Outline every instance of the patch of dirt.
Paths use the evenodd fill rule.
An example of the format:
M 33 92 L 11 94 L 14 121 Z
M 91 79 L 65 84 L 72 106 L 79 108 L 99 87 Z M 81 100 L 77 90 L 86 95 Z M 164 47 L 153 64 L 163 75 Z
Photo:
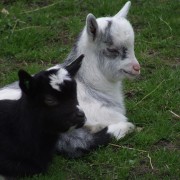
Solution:
M 134 98 L 132 97 L 136 96 L 137 92 L 135 90 L 131 90 L 125 93 L 125 95 L 126 98 Z
M 176 57 L 174 58 L 161 59 L 164 61 L 162 62 L 166 62 L 164 63 L 169 66 L 173 69 L 175 69 L 180 68 L 180 58 Z
M 143 159 L 142 161 L 141 159 L 139 166 L 133 167 L 130 172 L 129 175 L 128 179 L 132 179 L 132 177 L 138 177 L 142 176 L 142 177 L 146 174 L 158 175 L 159 174 L 159 170 L 157 168 L 153 168 L 153 170 L 151 167 L 148 159 Z
M 147 174 L 152 174 L 155 179 L 157 178 L 161 180 L 165 178 L 165 177 L 169 179 L 176 180 L 180 179 L 179 178 L 177 174 L 172 175 L 168 169 L 161 170 L 156 168 L 156 166 L 155 168 L 153 163 L 153 170 L 152 167 L 150 165 L 149 159 L 147 158 L 143 158 L 145 159 L 140 160 L 139 165 L 138 165 L 135 167 L 134 167 L 130 170 L 128 180 L 130 180 L 134 179 L 135 176 L 137 180 L 138 176 L 140 178 L 145 178 L 143 177 Z
M 175 144 L 169 140 L 162 138 L 164 139 L 160 139 L 160 140 L 153 144 L 152 149 L 155 150 L 164 148 L 165 149 L 171 151 L 180 150 L 180 146 L 179 148 L 178 145 Z
M 130 90 L 126 92 L 125 91 L 125 96 L 128 100 L 128 97 L 130 99 L 134 97 L 136 97 L 143 94 L 142 90 L 138 89 L 139 90 Z
M 147 55 L 150 57 L 155 57 L 159 55 L 159 52 L 154 50 L 155 49 L 149 49 L 151 50 L 147 51 Z

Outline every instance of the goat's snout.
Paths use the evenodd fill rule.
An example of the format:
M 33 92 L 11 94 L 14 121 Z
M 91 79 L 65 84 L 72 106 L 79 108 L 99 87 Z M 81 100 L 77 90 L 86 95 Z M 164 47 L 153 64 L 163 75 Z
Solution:
M 133 70 L 136 74 L 140 74 L 140 68 L 141 68 L 139 64 L 140 63 L 135 63 L 137 64 L 133 64 Z
M 86 121 L 86 117 L 84 111 L 79 108 L 78 109 L 77 113 L 76 111 L 77 123 L 78 121 L 76 128 L 80 128 L 80 127 L 84 126 L 84 125 Z
M 83 111 L 82 110 L 78 110 L 77 112 L 77 116 L 81 118 L 85 118 L 85 115 Z
M 85 118 L 85 114 L 81 107 L 78 105 L 77 106 L 77 110 L 76 115 L 80 118 Z
M 133 69 L 136 71 L 140 71 L 140 65 L 139 64 L 135 64 L 134 66 L 133 64 Z

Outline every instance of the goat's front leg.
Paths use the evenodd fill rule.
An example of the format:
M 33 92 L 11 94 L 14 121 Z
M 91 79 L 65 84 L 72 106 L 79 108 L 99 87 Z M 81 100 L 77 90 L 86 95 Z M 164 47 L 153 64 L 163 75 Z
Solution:
M 116 138 L 118 140 L 122 138 L 127 134 L 132 132 L 134 130 L 135 126 L 130 122 L 128 122 L 128 120 L 126 116 L 116 111 L 106 108 L 100 110 L 99 112 L 100 116 L 95 116 L 88 119 L 87 117 L 87 122 L 85 123 L 85 127 L 89 129 L 92 133 L 97 132 L 106 127 L 108 127 L 108 129 L 107 133 L 111 134 L 111 136 Z M 99 119 L 97 118 L 100 117 Z
M 126 135 L 134 131 L 135 127 L 131 122 L 120 122 L 116 124 L 112 124 L 108 126 L 108 131 L 106 132 L 110 134 L 118 140 L 122 138 Z

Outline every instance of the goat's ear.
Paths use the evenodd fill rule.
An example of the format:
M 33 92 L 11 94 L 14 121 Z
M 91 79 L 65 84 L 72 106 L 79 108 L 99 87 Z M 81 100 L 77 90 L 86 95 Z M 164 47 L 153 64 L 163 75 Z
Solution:
M 78 71 L 82 63 L 82 61 L 84 57 L 83 53 L 82 55 L 81 55 L 75 60 L 71 63 L 66 66 L 65 68 L 72 77 L 74 77 Z
M 95 16 L 92 14 L 88 14 L 86 20 L 86 26 L 87 32 L 90 37 L 92 37 L 93 40 L 95 40 L 98 34 L 98 26 Z
M 129 11 L 131 5 L 131 1 L 130 1 L 126 2 L 126 3 L 122 8 L 114 17 L 119 18 L 123 17 L 126 18 Z
M 23 70 L 19 70 L 18 74 L 19 78 L 19 85 L 21 89 L 24 93 L 28 95 L 28 93 L 29 95 L 32 89 L 33 77 L 25 71 Z

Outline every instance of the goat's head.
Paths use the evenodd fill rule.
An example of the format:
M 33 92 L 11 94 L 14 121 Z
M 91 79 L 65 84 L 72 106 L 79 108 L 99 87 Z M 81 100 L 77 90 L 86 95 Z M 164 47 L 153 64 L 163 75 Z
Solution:
M 27 98 L 27 102 L 36 108 L 37 113 L 42 113 L 42 119 L 47 131 L 62 132 L 66 131 L 71 128 L 77 128 L 83 126 L 85 120 L 85 116 L 83 112 L 79 109 L 77 97 L 76 84 L 74 77 L 81 65 L 82 60 L 84 56 L 82 55 L 70 64 L 65 67 L 60 67 L 59 69 L 55 68 L 55 69 L 52 68 L 46 71 L 43 71 L 33 76 L 29 75 L 28 73 L 23 70 L 19 70 L 19 84 L 21 89 L 23 93 L 23 97 Z
M 98 58 L 98 64 L 99 68 L 106 78 L 112 81 L 116 81 L 120 80 L 124 77 L 134 77 L 140 74 L 140 66 L 135 56 L 134 51 L 134 32 L 132 26 L 126 18 L 131 4 L 129 0 L 124 6 L 115 16 L 111 17 L 104 17 L 96 19 L 94 15 L 89 14 L 86 19 L 86 26 L 84 31 L 87 35 L 88 46 L 90 46 L 92 50 Z

